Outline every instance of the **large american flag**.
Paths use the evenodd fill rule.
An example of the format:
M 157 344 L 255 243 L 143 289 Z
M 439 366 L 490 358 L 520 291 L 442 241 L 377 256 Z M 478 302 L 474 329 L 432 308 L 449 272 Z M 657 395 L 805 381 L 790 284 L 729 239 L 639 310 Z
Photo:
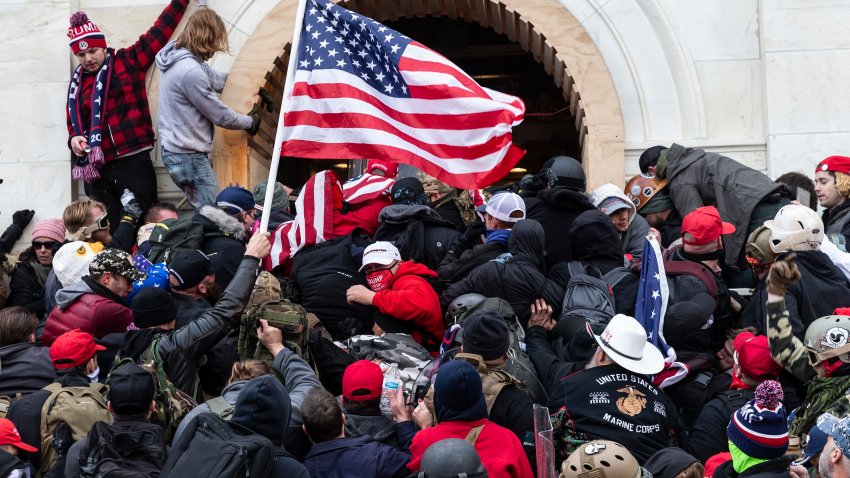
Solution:
M 359 177 L 349 180 L 342 185 L 343 195 L 343 199 L 350 204 L 356 204 L 373 199 L 383 194 L 388 194 L 395 182 L 394 179 L 369 173 L 365 173 Z
M 326 0 L 307 0 L 298 52 L 289 60 L 298 62 L 285 102 L 282 155 L 318 159 L 380 158 L 413 165 L 446 183 L 458 187 L 472 189 L 486 186 L 505 176 L 525 152 L 512 144 L 511 128 L 522 122 L 525 106 L 519 98 L 484 88 L 447 59 L 417 42 L 371 19 L 339 7 Z

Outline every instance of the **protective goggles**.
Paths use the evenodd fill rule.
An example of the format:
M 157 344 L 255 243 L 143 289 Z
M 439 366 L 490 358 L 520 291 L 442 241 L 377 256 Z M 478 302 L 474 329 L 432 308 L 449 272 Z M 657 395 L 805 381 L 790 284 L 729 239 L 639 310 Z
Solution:
M 82 229 L 83 237 L 90 237 L 95 231 L 106 229 L 110 227 L 110 224 L 105 211 L 96 219 L 94 223 Z
M 827 360 L 831 359 L 850 352 L 850 343 L 847 344 L 821 352 L 820 352 L 808 347 L 806 347 L 809 363 L 812 367 L 816 366 Z

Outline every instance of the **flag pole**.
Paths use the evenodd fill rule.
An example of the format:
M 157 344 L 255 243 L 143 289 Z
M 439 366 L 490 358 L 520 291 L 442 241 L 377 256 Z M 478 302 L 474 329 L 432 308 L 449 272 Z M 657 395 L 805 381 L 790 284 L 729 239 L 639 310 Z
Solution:
M 298 0 L 297 8 L 287 70 L 283 91 L 279 119 L 276 132 L 270 166 L 259 231 L 263 232 L 267 231 L 271 211 L 271 207 L 279 165 L 284 131 L 284 112 L 287 99 L 290 95 L 297 66 L 297 60 L 300 47 L 301 35 L 307 0 Z

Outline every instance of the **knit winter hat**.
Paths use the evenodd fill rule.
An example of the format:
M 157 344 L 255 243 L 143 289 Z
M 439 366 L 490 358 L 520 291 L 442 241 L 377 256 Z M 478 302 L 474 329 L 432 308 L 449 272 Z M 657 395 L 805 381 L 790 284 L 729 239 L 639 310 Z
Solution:
M 481 310 L 472 313 L 463 323 L 463 350 L 467 353 L 481 355 L 484 360 L 492 360 L 503 356 L 510 347 L 509 329 L 503 318 L 492 312 Z
M 107 47 L 105 36 L 101 31 L 98 26 L 91 21 L 83 11 L 78 11 L 71 16 L 70 21 L 70 26 L 67 33 L 70 40 L 69 43 L 73 53 L 76 54 L 83 50 L 96 47 L 105 48 Z
M 34 240 L 39 237 L 45 237 L 59 243 L 63 243 L 65 240 L 65 229 L 63 221 L 60 219 L 48 219 L 37 222 L 32 230 L 31 238 Z
M 155 287 L 151 287 L 139 291 L 134 297 L 132 305 L 134 324 L 140 328 L 147 328 L 165 324 L 177 319 L 177 309 L 170 294 L 162 288 Z
M 749 402 L 734 413 L 727 428 L 727 435 L 730 441 L 749 457 L 763 459 L 771 459 L 778 458 L 784 455 L 788 447 L 789 442 L 786 415 L 784 408 L 781 402 L 784 397 L 781 385 L 773 380 L 765 380 L 756 389 L 754 399 Z
M 272 210 L 284 210 L 289 208 L 289 199 L 288 195 L 285 191 L 283 186 L 280 182 L 276 182 L 274 188 L 271 206 Z M 253 189 L 252 193 L 254 198 L 255 204 L 254 208 L 262 212 L 267 188 L 267 182 L 264 181 L 257 184 Z
M 458 420 L 472 421 L 487 417 L 487 408 L 483 393 L 483 388 L 481 378 L 478 372 L 469 362 L 458 360 L 452 360 L 440 367 L 434 385 L 434 404 L 436 416 L 438 422 Z

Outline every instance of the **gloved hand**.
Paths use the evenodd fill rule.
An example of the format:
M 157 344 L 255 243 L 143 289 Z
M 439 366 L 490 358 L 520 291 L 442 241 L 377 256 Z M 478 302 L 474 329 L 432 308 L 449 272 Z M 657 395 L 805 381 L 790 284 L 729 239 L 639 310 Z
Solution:
M 252 125 L 248 128 L 245 129 L 249 134 L 253 136 L 259 131 L 260 121 L 260 117 L 258 111 L 256 103 L 253 108 L 249 111 L 248 116 L 252 117 Z
M 784 296 L 786 290 L 799 281 L 801 276 L 795 262 L 796 254 L 789 254 L 789 255 L 773 264 L 770 269 L 767 281 L 767 290 L 769 294 Z
M 20 210 L 13 213 L 13 224 L 14 224 L 22 229 L 26 228 L 31 221 L 35 213 L 34 210 L 26 210 Z
M 466 230 L 461 236 L 465 244 L 469 245 L 473 245 L 479 240 L 480 236 L 484 234 L 486 230 L 486 226 L 480 219 L 476 219 L 476 221 L 469 225 Z
M 143 213 L 142 209 L 131 190 L 125 189 L 121 197 L 121 202 L 123 206 L 121 221 L 130 223 L 130 224 L 135 225 Z

